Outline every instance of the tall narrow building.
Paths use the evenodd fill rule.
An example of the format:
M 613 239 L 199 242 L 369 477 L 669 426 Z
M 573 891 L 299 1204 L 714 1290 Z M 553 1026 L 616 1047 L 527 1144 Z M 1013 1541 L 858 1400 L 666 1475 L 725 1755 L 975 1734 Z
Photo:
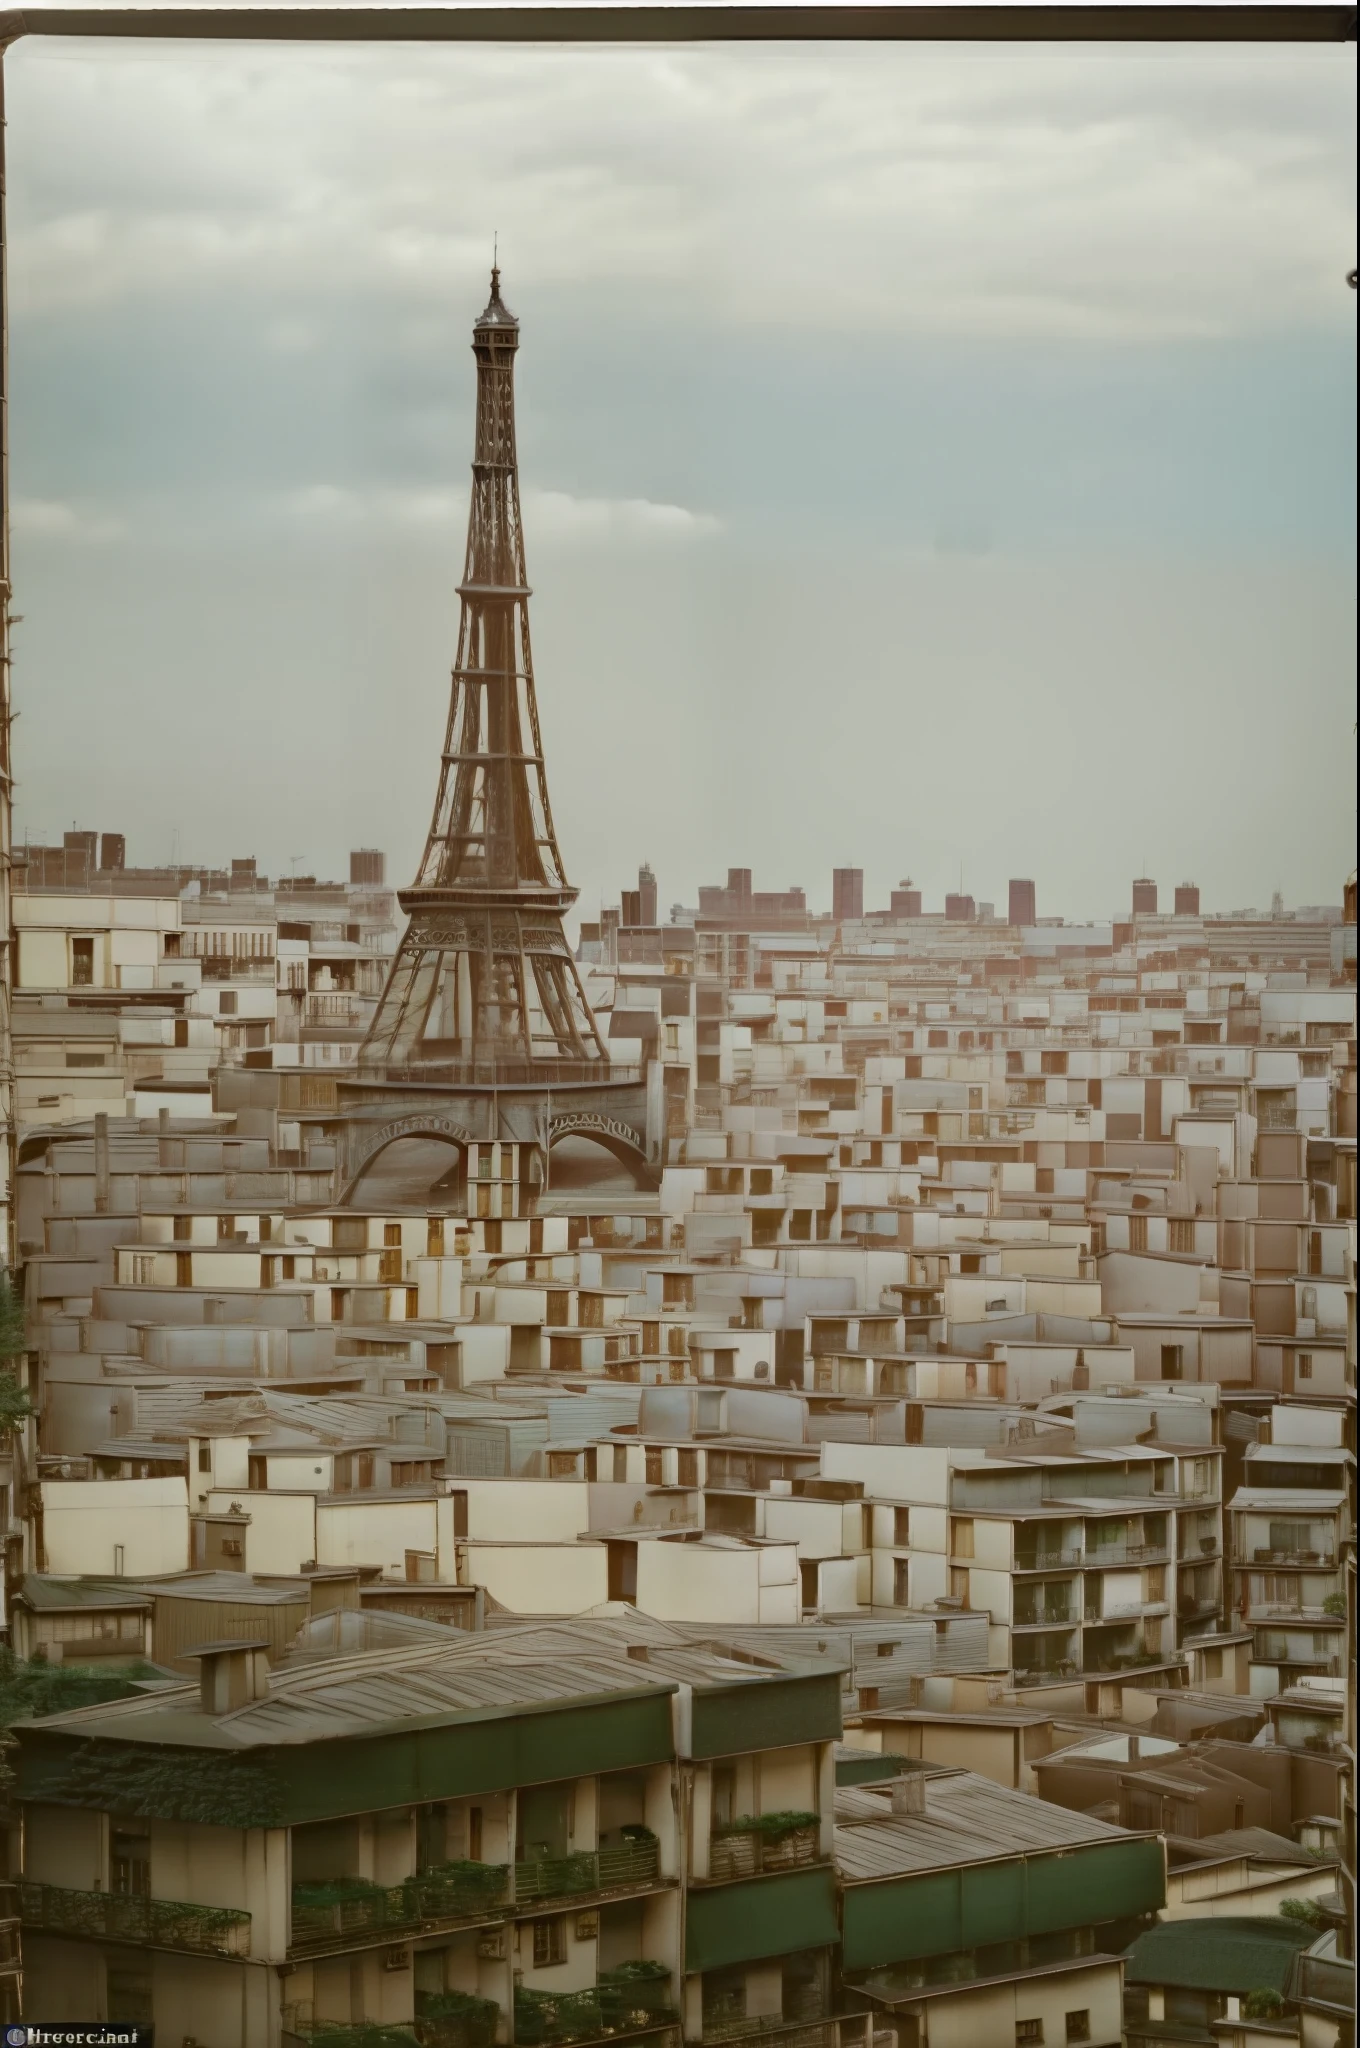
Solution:
M 529 597 L 517 468 L 513 380 L 520 324 L 502 301 L 498 268 L 492 270 L 490 300 L 473 328 L 477 381 L 476 431 L 458 646 L 435 810 L 416 881 L 398 897 L 410 920 L 358 1062 L 361 1076 L 459 1080 L 519 1078 L 526 1067 L 608 1060 L 561 924 L 577 893 L 567 882 L 552 822 L 535 695 L 528 615 Z

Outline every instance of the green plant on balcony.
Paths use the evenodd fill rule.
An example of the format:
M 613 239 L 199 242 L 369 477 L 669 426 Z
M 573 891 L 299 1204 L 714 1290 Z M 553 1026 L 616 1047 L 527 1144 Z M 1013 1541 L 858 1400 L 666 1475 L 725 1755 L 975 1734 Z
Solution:
M 434 1993 L 417 1993 L 416 2034 L 423 2048 L 493 2048 L 500 2008 L 495 2001 L 457 1990 L 446 1990 Z
M 493 1910 L 509 1900 L 509 1872 L 507 1866 L 465 1859 L 458 1859 L 429 1867 L 404 1881 L 402 1889 L 407 1896 L 413 1918 L 424 1919 L 473 1915 L 482 1910 Z
M 761 1815 L 743 1815 L 716 1825 L 713 1832 L 717 1839 L 740 1834 L 754 1834 L 765 1840 L 777 1840 L 803 1828 L 820 1828 L 820 1816 L 815 1812 L 795 1810 L 783 1810 Z
M 518 1899 L 542 1898 L 590 1892 L 598 1888 L 599 1866 L 596 1851 L 578 1851 L 559 1857 L 527 1858 L 515 1865 L 515 1892 Z
M 1248 1992 L 1242 2003 L 1242 2014 L 1245 2019 L 1256 2020 L 1280 2019 L 1284 2013 L 1284 2002 L 1279 1992 L 1265 1987 Z
M 309 2048 L 419 2048 L 417 2036 L 408 2026 L 361 2020 L 356 2022 L 320 2022 L 302 2031 L 301 2037 L 307 2042 Z
M 356 1903 L 371 1903 L 385 1898 L 384 1888 L 372 1880 L 353 1875 L 321 1880 L 296 1880 L 293 1886 L 293 1909 L 324 1909 Z
M 244 1910 L 154 1898 L 146 1895 L 99 1892 L 21 1880 L 16 1891 L 21 1919 L 30 1929 L 97 1939 L 139 1942 L 209 1954 L 241 1953 L 252 1917 Z
M 1344 1595 L 1337 1593 L 1333 1593 L 1326 1596 L 1322 1603 L 1322 1612 L 1332 1618 L 1344 1619 L 1346 1614 L 1346 1603 Z
M 607 2026 L 617 2031 L 638 2030 L 676 2016 L 670 2001 L 671 1969 L 665 1962 L 638 1958 L 600 1973 L 597 1988 L 602 2017 Z
M 548 2048 L 601 2035 L 607 2028 L 595 1987 L 574 1992 L 558 1994 L 539 1992 L 517 1985 L 515 1990 L 514 2037 L 520 2048 Z

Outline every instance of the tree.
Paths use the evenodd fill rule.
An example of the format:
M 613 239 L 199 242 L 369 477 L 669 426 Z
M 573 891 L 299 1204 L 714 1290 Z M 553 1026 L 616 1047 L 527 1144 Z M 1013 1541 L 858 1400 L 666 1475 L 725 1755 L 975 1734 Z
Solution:
M 12 1363 L 26 1351 L 26 1321 L 24 1304 L 8 1273 L 0 1273 L 0 1438 L 7 1436 L 32 1413 L 28 1394 L 20 1384 Z

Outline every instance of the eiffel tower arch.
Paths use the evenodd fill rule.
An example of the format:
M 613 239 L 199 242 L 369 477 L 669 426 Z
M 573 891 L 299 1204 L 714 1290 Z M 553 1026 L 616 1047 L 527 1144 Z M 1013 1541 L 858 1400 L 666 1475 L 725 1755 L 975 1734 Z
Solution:
M 660 1070 L 653 1065 L 646 1069 L 613 1067 L 607 1075 L 573 1082 L 562 1078 L 547 1092 L 536 1078 L 522 1087 L 506 1081 L 484 1086 L 446 1082 L 409 1084 L 345 1082 L 338 1086 L 338 1109 L 316 1120 L 336 1145 L 336 1199 L 353 1199 L 364 1174 L 390 1145 L 417 1137 L 446 1143 L 457 1157 L 460 1176 L 470 1147 L 512 1143 L 533 1160 L 527 1169 L 534 1185 L 543 1185 L 548 1151 L 565 1138 L 584 1138 L 601 1146 L 628 1168 L 640 1185 L 653 1185 L 660 1176 L 665 1113 L 659 1094 Z
M 501 299 L 499 268 L 492 268 L 489 302 L 473 327 L 477 396 L 470 514 L 460 595 L 460 626 L 434 812 L 415 882 L 398 896 L 408 923 L 354 1070 L 336 1082 L 336 1110 L 319 1119 L 337 1143 L 337 1192 L 347 1198 L 377 1154 L 403 1136 L 437 1137 L 457 1148 L 511 1141 L 540 1181 L 551 1144 L 574 1135 L 602 1144 L 646 1183 L 659 1179 L 666 1131 L 659 1070 L 612 1063 L 567 940 L 562 920 L 578 894 L 567 880 L 551 814 L 536 702 L 516 449 L 513 379 L 520 324 Z

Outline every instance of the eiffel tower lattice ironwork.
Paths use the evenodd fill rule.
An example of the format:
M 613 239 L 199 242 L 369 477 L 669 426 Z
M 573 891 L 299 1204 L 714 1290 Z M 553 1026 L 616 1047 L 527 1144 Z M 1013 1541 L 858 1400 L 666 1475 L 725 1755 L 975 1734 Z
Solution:
M 550 1146 L 565 1137 L 588 1137 L 611 1151 L 643 1182 L 660 1175 L 665 1119 L 661 1067 L 613 1063 L 592 1011 L 562 925 L 577 893 L 566 880 L 548 798 L 530 649 L 527 581 L 516 457 L 513 380 L 520 325 L 501 299 L 499 270 L 492 268 L 490 300 L 473 328 L 478 404 L 457 655 L 434 815 L 416 880 L 398 896 L 409 923 L 353 1069 L 316 1085 L 329 1101 L 308 1118 L 335 1146 L 336 1195 L 348 1200 L 379 1153 L 398 1140 L 428 1136 L 459 1148 L 464 1176 L 475 1148 L 478 1173 L 510 1174 L 530 1204 L 543 1184 Z
M 535 694 L 528 615 L 529 598 L 517 467 L 513 379 L 520 324 L 501 299 L 499 269 L 492 268 L 490 300 L 473 328 L 477 376 L 476 434 L 458 645 L 438 792 L 430 832 L 414 885 L 398 896 L 410 921 L 359 1057 L 360 1072 L 458 1080 L 552 1080 L 552 1068 L 609 1062 L 561 923 L 577 895 L 566 879 L 551 815 Z

